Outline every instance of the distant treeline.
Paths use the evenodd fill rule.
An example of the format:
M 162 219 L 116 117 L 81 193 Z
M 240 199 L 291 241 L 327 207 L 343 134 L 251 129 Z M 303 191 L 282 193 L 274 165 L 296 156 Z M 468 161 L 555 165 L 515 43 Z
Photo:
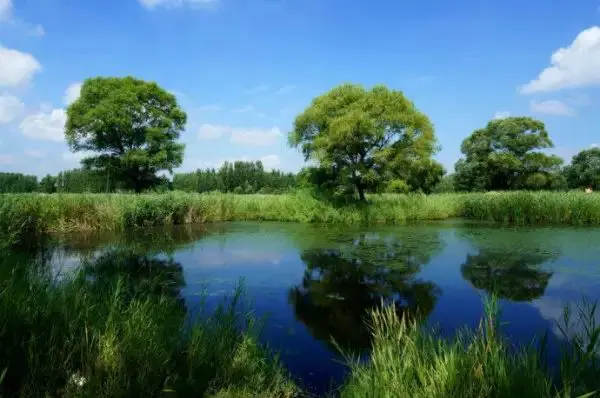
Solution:
M 172 185 L 173 190 L 179 190 L 189 192 L 209 192 L 214 191 L 227 192 L 231 192 L 239 194 L 266 193 L 281 193 L 297 187 L 297 179 L 295 174 L 291 173 L 285 173 L 278 170 L 266 171 L 261 161 L 252 162 L 236 161 L 234 162 L 226 162 L 217 170 L 213 169 L 197 170 L 195 172 L 174 174 Z
M 163 176 L 160 184 L 152 190 L 159 191 L 177 190 L 199 193 L 217 191 L 241 194 L 264 193 L 282 193 L 297 187 L 297 179 L 295 174 L 287 173 L 277 170 L 266 171 L 261 161 L 251 162 L 238 161 L 234 162 L 226 162 L 217 170 L 213 169 L 199 170 L 188 173 L 175 173 L 172 182 Z M 32 192 L 55 193 L 91 193 L 124 192 L 128 191 L 122 183 L 105 172 L 81 169 L 74 169 L 60 172 L 57 176 L 47 175 L 38 182 L 38 178 L 33 175 L 26 175 L 19 173 L 0 173 L 0 193 L 25 193 Z

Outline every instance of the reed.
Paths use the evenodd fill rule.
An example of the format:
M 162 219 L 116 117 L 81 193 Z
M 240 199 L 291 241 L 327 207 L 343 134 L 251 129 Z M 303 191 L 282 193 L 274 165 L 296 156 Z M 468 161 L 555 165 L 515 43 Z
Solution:
M 498 323 L 498 307 L 495 298 L 485 302 L 486 313 L 477 330 L 460 332 L 454 339 L 447 340 L 421 328 L 414 322 L 399 318 L 392 307 L 373 311 L 371 323 L 374 341 L 369 362 L 365 363 L 350 359 L 351 373 L 348 381 L 341 389 L 339 395 L 344 398 L 370 398 L 413 397 L 418 398 L 475 397 L 594 397 L 600 390 L 598 354 L 600 347 L 600 327 L 590 320 L 594 318 L 595 306 L 581 306 L 580 319 L 587 320 L 586 327 L 581 334 L 568 336 L 559 376 L 554 376 L 545 363 L 544 350 L 544 339 L 540 344 L 514 348 L 501 335 Z

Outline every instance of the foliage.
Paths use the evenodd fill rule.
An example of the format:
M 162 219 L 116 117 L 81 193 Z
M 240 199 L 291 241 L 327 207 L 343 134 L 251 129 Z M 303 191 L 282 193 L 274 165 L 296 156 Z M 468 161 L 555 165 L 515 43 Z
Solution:
M 225 162 L 217 172 L 213 169 L 199 170 L 189 173 L 175 173 L 173 180 L 173 189 L 189 192 L 197 192 L 201 193 L 214 191 L 227 192 L 234 192 L 237 186 L 241 188 L 241 193 L 276 193 L 285 191 L 296 186 L 296 177 L 291 173 L 284 173 L 278 170 L 265 171 L 261 161 L 252 162 L 237 161 L 233 162 Z
M 309 107 L 296 117 L 293 129 L 289 136 L 290 145 L 300 147 L 305 158 L 317 162 L 319 168 L 323 168 L 333 185 L 341 187 L 353 187 L 361 200 L 365 200 L 365 191 L 376 190 L 394 177 L 406 179 L 405 172 L 416 162 L 428 162 L 435 149 L 435 137 L 433 127 L 427 116 L 420 112 L 400 91 L 390 90 L 384 86 L 377 86 L 368 91 L 359 85 L 343 84 L 314 99 Z
M 440 194 L 441 193 L 450 193 L 455 192 L 455 178 L 454 174 L 450 174 L 443 176 L 441 180 L 436 184 L 432 190 L 432 193 Z
M 56 192 L 57 186 L 57 179 L 49 174 L 48 174 L 40 181 L 39 186 L 39 190 L 40 192 L 50 194 Z
M 565 174 L 569 187 L 574 188 L 591 187 L 595 190 L 600 190 L 600 148 L 590 148 L 592 149 L 583 150 L 573 157 L 571 164 L 565 168 Z
M 480 191 L 528 189 L 536 190 L 553 189 L 560 185 L 560 167 L 562 163 L 562 159 L 554 155 L 547 155 L 536 150 L 553 147 L 543 122 L 527 117 L 510 117 L 503 119 L 490 121 L 485 128 L 477 130 L 464 140 L 461 146 L 461 152 L 465 155 L 465 159 L 460 159 L 455 166 L 455 180 L 457 189 L 464 191 Z
M 19 173 L 6 173 L 0 172 L 0 193 L 22 193 L 37 192 L 38 186 L 37 177 L 32 175 L 26 175 Z
M 158 184 L 157 172 L 163 170 L 171 171 L 182 164 L 184 145 L 176 142 L 185 127 L 187 117 L 185 113 L 178 105 L 174 96 L 161 88 L 155 83 L 147 82 L 130 77 L 120 78 L 105 78 L 99 77 L 88 79 L 84 82 L 79 99 L 69 106 L 65 134 L 70 148 L 74 151 L 95 151 L 99 155 L 86 157 L 82 162 L 86 168 L 111 173 L 114 179 L 124 182 L 127 187 L 138 192 Z
M 501 334 L 499 321 L 500 313 L 496 297 L 484 301 L 485 315 L 476 331 L 464 330 L 451 340 L 444 339 L 436 333 L 424 331 L 417 322 L 399 317 L 393 308 L 377 309 L 372 312 L 371 323 L 374 340 L 370 361 L 366 362 L 349 359 L 352 371 L 349 380 L 339 393 L 342 398 L 409 397 L 422 398 L 469 397 L 548 397 L 590 397 L 600 390 L 600 384 L 597 375 L 600 371 L 597 359 L 599 344 L 600 328 L 593 321 L 596 307 L 588 307 L 588 312 L 580 311 L 579 318 L 585 322 L 585 332 L 574 337 L 565 335 L 567 343 L 561 365 L 561 373 L 558 378 L 549 373 L 544 354 L 534 342 L 526 347 L 514 347 Z
M 182 281 L 181 266 L 172 261 L 113 250 L 105 253 L 97 260 L 87 260 L 79 271 L 57 280 L 49 273 L 43 252 L 39 260 L 16 253 L 0 253 L 0 331 L 0 368 L 6 372 L 0 390 L 2 396 L 124 397 L 129 396 L 159 397 L 169 393 L 178 396 L 243 396 L 290 397 L 296 395 L 297 390 L 277 360 L 269 358 L 268 354 L 257 342 L 259 330 L 256 321 L 240 312 L 243 304 L 239 292 L 211 313 L 199 308 L 198 314 L 188 318 L 179 295 Z

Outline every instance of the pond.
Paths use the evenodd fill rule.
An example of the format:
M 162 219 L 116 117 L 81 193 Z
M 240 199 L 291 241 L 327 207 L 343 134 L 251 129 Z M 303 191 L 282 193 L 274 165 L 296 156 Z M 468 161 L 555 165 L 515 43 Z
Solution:
M 153 266 L 168 268 L 173 279 L 171 287 L 184 298 L 188 309 L 198 307 L 202 301 L 211 308 L 233 292 L 241 278 L 250 307 L 258 317 L 267 316 L 262 339 L 273 349 L 279 352 L 283 363 L 304 387 L 315 393 L 323 393 L 342 381 L 347 371 L 336 345 L 355 355 L 367 353 L 371 336 L 363 320 L 369 311 L 382 303 L 394 304 L 400 313 L 407 312 L 423 314 L 428 324 L 437 327 L 443 335 L 450 336 L 462 327 L 476 327 L 483 313 L 482 296 L 494 290 L 501 299 L 503 330 L 514 343 L 528 343 L 548 331 L 549 357 L 556 357 L 560 334 L 556 323 L 561 320 L 564 304 L 579 302 L 583 295 L 593 299 L 600 299 L 600 228 L 501 228 L 488 224 L 451 221 L 413 225 L 366 227 L 327 227 L 311 225 L 270 223 L 236 223 L 137 230 L 119 234 L 112 233 L 60 235 L 48 259 L 56 271 L 64 272 L 78 265 L 83 258 L 99 257 L 110 248 L 118 248 L 113 254 L 132 249 L 146 261 L 154 261 Z

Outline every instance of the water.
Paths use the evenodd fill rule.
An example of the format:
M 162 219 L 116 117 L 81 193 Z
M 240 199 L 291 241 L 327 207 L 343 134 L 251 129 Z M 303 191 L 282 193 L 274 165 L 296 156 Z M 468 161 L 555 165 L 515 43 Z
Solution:
M 63 235 L 57 237 L 59 243 L 52 252 L 50 261 L 57 271 L 64 272 L 77 266 L 83 258 L 101 258 L 107 248 L 132 249 L 146 256 L 139 261 L 153 261 L 152 267 L 165 269 L 171 292 L 182 296 L 189 309 L 197 308 L 203 298 L 209 307 L 214 306 L 226 295 L 231 294 L 242 278 L 251 309 L 259 316 L 267 316 L 263 338 L 270 347 L 280 352 L 284 364 L 305 387 L 316 393 L 324 392 L 342 381 L 347 370 L 332 341 L 355 355 L 369 351 L 370 335 L 363 321 L 368 311 L 383 302 L 395 305 L 400 313 L 410 311 L 425 315 L 428 324 L 438 327 L 443 335 L 450 336 L 460 327 L 476 327 L 483 312 L 481 296 L 495 288 L 501 298 L 503 329 L 514 343 L 528 343 L 548 332 L 550 360 L 556 360 L 561 335 L 557 326 L 565 304 L 578 302 L 583 295 L 593 299 L 600 299 L 600 228 L 499 228 L 492 225 L 454 221 L 414 225 L 359 228 L 270 223 L 237 223 L 130 231 L 124 234 Z M 96 277 L 112 270 L 104 266 Z

